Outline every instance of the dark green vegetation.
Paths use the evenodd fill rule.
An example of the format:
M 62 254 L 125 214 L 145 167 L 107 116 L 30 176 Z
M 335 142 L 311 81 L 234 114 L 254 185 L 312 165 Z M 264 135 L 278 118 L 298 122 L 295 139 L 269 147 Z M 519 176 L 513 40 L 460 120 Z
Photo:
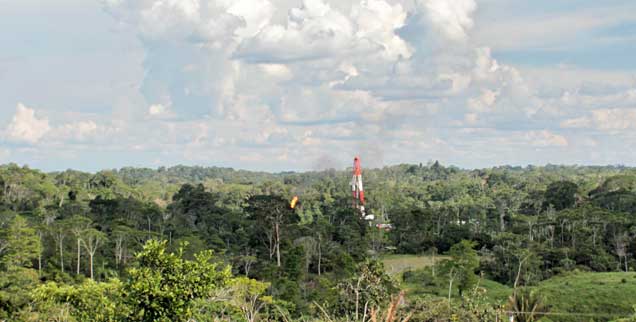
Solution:
M 406 301 L 399 309 L 398 319 L 411 314 L 411 321 L 492 321 L 514 315 L 518 321 L 534 321 L 542 317 L 554 321 L 600 321 L 631 316 L 636 302 L 636 278 L 632 272 L 636 266 L 636 169 L 620 167 L 504 167 L 472 171 L 433 165 L 401 165 L 364 171 L 369 210 L 382 222 L 389 221 L 395 229 L 389 231 L 379 230 L 363 220 L 350 208 L 349 171 L 268 174 L 219 168 L 177 167 L 154 170 L 129 168 L 92 174 L 74 171 L 46 173 L 14 165 L 0 166 L 0 318 L 15 321 L 184 321 L 191 319 L 198 321 L 367 321 L 372 312 L 383 315 L 392 298 L 405 289 Z M 293 210 L 288 203 L 292 196 L 299 195 L 301 203 Z

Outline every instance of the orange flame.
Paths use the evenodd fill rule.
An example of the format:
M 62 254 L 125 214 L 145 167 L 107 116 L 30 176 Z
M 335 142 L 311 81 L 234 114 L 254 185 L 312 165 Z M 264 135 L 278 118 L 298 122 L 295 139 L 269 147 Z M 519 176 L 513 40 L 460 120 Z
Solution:
M 296 206 L 299 199 L 298 196 L 294 196 L 290 203 L 290 205 L 291 209 L 295 209 Z

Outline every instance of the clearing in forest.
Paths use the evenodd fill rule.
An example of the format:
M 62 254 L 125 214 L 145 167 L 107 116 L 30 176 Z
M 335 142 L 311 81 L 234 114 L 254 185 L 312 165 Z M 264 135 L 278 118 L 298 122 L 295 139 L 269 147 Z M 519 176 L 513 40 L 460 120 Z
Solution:
M 411 255 L 400 254 L 398 255 L 387 255 L 380 258 L 383 263 L 387 272 L 391 275 L 396 275 L 411 270 L 411 271 L 420 269 L 432 266 L 434 263 L 438 263 L 445 259 L 450 259 L 446 256 L 439 256 L 431 257 L 433 256 Z

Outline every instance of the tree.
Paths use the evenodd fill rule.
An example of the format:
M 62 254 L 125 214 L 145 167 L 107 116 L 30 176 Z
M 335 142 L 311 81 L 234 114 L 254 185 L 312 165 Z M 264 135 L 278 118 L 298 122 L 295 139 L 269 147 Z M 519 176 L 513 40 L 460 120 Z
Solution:
M 357 265 L 356 271 L 355 275 L 343 282 L 341 286 L 344 304 L 353 302 L 354 320 L 359 322 L 360 307 L 363 303 L 363 315 L 366 316 L 374 307 L 377 312 L 378 308 L 389 300 L 391 294 L 395 294 L 398 289 L 396 281 L 387 274 L 382 263 L 377 261 L 368 260 Z
M 85 217 L 80 216 L 76 215 L 70 218 L 69 225 L 72 233 L 76 240 L 77 257 L 76 268 L 76 274 L 78 275 L 80 274 L 81 256 L 82 240 L 84 236 L 84 232 L 89 229 L 92 224 L 91 220 Z
M 504 232 L 506 228 L 506 217 L 516 212 L 521 203 L 522 197 L 519 192 L 519 191 L 505 184 L 498 184 L 492 188 L 493 192 L 493 198 L 495 207 L 498 213 L 499 221 L 499 231 Z
M 100 231 L 93 228 L 89 228 L 82 232 L 82 244 L 89 256 L 90 276 L 91 279 L 94 279 L 93 264 L 94 256 L 97 250 L 106 239 L 106 234 Z
M 144 246 L 142 251 L 135 256 L 140 266 L 128 269 L 129 278 L 125 283 L 123 289 L 124 299 L 131 308 L 132 313 L 129 319 L 133 321 L 186 321 L 193 315 L 192 306 L 195 299 L 208 296 L 215 290 L 227 284 L 231 276 L 230 267 L 221 267 L 213 261 L 212 251 L 206 251 L 196 254 L 192 261 L 183 258 L 184 249 L 180 247 L 177 253 L 168 253 L 166 249 L 167 245 L 166 241 L 149 240 Z
M 125 266 L 126 260 L 129 240 L 137 232 L 131 228 L 124 225 L 118 225 L 112 230 L 111 236 L 115 244 L 114 254 L 115 260 L 115 266 L 119 269 L 123 263 Z
M 531 322 L 538 321 L 548 310 L 544 303 L 544 299 L 534 291 L 524 287 L 523 289 L 516 291 L 509 297 L 507 305 L 508 310 L 512 311 L 516 321 L 523 322 Z
M 29 294 L 32 289 L 37 286 L 39 280 L 37 271 L 33 269 L 25 268 L 19 266 L 0 271 L 0 320 L 13 321 L 16 313 L 20 311 L 29 305 L 31 300 Z
M 544 209 L 546 209 L 551 205 L 558 211 L 571 207 L 575 204 L 576 200 L 576 194 L 578 190 L 578 186 L 572 182 L 568 181 L 557 181 L 559 182 L 554 182 L 549 185 L 546 190 L 544 200 Z
M 449 252 L 454 267 L 457 271 L 458 282 L 457 286 L 461 297 L 463 292 L 473 287 L 477 281 L 477 277 L 474 272 L 479 265 L 479 258 L 477 253 L 474 249 L 476 243 L 472 241 L 462 240 L 461 242 L 452 246 Z
M 448 303 L 450 303 L 452 294 L 453 284 L 459 275 L 460 274 L 459 269 L 455 264 L 453 261 L 444 261 L 440 264 L 441 266 L 441 270 L 448 278 L 449 283 L 448 290 Z
M 51 312 L 62 311 L 66 309 L 70 311 L 70 315 L 80 321 L 92 321 L 101 322 L 122 321 L 126 320 L 129 310 L 123 303 L 122 298 L 122 284 L 117 278 L 106 282 L 99 283 L 92 280 L 86 280 L 82 283 L 78 285 L 67 285 L 51 282 L 41 285 L 32 291 L 32 297 L 39 312 Z M 41 316 L 41 320 L 55 320 L 51 318 L 45 319 Z
M 5 269 L 9 270 L 16 267 L 31 267 L 31 262 L 40 255 L 41 247 L 40 240 L 33 228 L 29 227 L 27 222 L 22 216 L 16 215 L 9 223 L 8 227 L 4 230 L 0 232 L 0 240 L 3 240 L 2 251 L 0 254 L 0 263 Z
M 271 304 L 273 300 L 271 296 L 266 296 L 265 293 L 271 284 L 268 283 L 260 282 L 256 280 L 245 277 L 239 277 L 234 279 L 230 283 L 230 292 L 231 298 L 230 303 L 241 310 L 248 322 L 253 322 L 257 320 L 259 312 L 267 305 Z
M 58 220 L 51 225 L 50 229 L 50 233 L 55 241 L 57 247 L 59 252 L 60 269 L 63 274 L 64 270 L 64 241 L 68 235 L 68 231 L 70 227 L 68 220 Z
M 259 195 L 251 197 L 248 201 L 249 205 L 247 210 L 256 227 L 257 234 L 263 234 L 266 238 L 266 242 L 268 247 L 270 260 L 272 260 L 274 255 L 276 256 L 276 265 L 281 268 L 281 242 L 282 238 L 288 231 L 288 227 L 292 224 L 296 223 L 300 220 L 294 211 L 288 205 L 288 201 L 279 196 Z

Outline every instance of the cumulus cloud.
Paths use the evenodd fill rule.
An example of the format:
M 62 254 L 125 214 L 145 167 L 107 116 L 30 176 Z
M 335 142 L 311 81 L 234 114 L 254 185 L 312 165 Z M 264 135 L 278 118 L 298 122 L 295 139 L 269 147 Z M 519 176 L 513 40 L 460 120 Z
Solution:
M 170 0 L 152 0 L 144 1 L 122 0 L 108 0 L 103 3 L 106 10 L 139 37 L 146 50 L 146 57 L 144 63 L 146 77 L 141 85 L 141 91 L 148 103 L 154 104 L 168 100 L 172 103 L 172 110 L 184 117 L 200 117 L 206 115 L 223 115 L 224 111 L 222 107 L 228 88 L 232 88 L 232 84 L 236 69 L 230 58 L 237 45 L 246 37 L 251 37 L 268 24 L 275 6 L 268 0 L 242 0 L 238 1 L 220 0 L 211 1 L 191 0 L 182 1 Z
M 614 108 L 610 109 L 600 109 L 591 111 L 590 115 L 577 118 L 567 119 L 560 123 L 561 127 L 566 128 L 590 128 L 607 131 L 616 131 L 621 130 L 636 129 L 636 109 L 623 109 Z
M 6 135 L 9 140 L 18 143 L 24 143 L 35 144 L 50 130 L 49 121 L 47 118 L 38 118 L 35 113 L 34 109 L 27 107 L 23 103 L 18 103 L 15 114 L 12 120 L 9 124 L 6 130 Z
M 104 129 L 98 126 L 96 122 L 88 120 L 90 121 L 82 121 L 74 122 L 63 124 L 55 128 L 51 132 L 51 137 L 64 141 L 85 141 L 91 139 L 95 137 L 99 134 L 105 134 L 100 132 Z
M 632 117 L 622 112 L 601 114 L 604 109 L 626 107 L 636 100 L 634 89 L 621 80 L 602 93 L 588 90 L 597 84 L 585 85 L 571 73 L 567 73 L 568 82 L 560 81 L 546 85 L 552 77 L 532 74 L 495 58 L 497 45 L 473 39 L 481 23 L 476 0 L 342 0 L 309 0 L 287 1 L 257 0 L 103 0 L 105 9 L 124 26 L 121 30 L 136 35 L 145 52 L 143 65 L 145 77 L 139 87 L 146 101 L 140 108 L 144 115 L 116 131 L 139 151 L 159 151 L 199 162 L 239 154 L 244 164 L 273 160 L 285 161 L 285 166 L 308 166 L 325 154 L 347 155 L 358 151 L 373 158 L 390 162 L 416 159 L 424 155 L 465 161 L 488 146 L 492 155 L 505 155 L 495 148 L 532 150 L 545 147 L 572 147 L 588 139 L 572 139 L 560 128 L 631 129 L 620 120 Z M 107 125 L 67 124 L 66 137 L 87 139 L 106 133 Z M 149 135 L 159 138 L 151 142 L 143 139 Z
M 94 120 L 82 120 L 62 122 L 57 124 L 50 122 L 48 118 L 38 116 L 35 110 L 20 103 L 17 106 L 16 113 L 4 132 L 7 140 L 16 143 L 28 144 L 35 145 L 45 140 L 52 145 L 58 145 L 71 144 L 72 142 L 101 141 L 107 140 L 121 130 L 114 126 L 99 125 Z
M 525 139 L 529 141 L 532 146 L 541 147 L 563 147 L 568 146 L 568 140 L 564 136 L 553 133 L 547 130 L 543 130 L 541 131 L 530 131 L 525 134 Z
M 469 108 L 475 111 L 484 112 L 488 110 L 495 102 L 499 92 L 488 89 L 482 89 L 481 96 L 474 98 L 469 98 L 468 103 Z
M 472 16 L 477 7 L 475 0 L 458 0 L 454 1 L 438 0 L 418 0 L 418 5 L 423 7 L 426 16 L 434 27 L 441 33 L 452 40 L 465 40 L 467 37 L 468 30 L 472 28 L 474 23 Z
M 400 4 L 391 5 L 382 0 L 364 0 L 357 4 L 349 14 L 344 13 L 322 0 L 303 0 L 302 5 L 289 11 L 288 19 L 286 25 L 275 24 L 267 26 L 257 35 L 253 39 L 248 39 L 241 45 L 236 53 L 237 57 L 253 62 L 288 62 L 329 58 L 340 58 L 372 54 L 379 54 L 387 59 L 395 59 L 401 57 L 408 58 L 411 54 L 411 50 L 406 42 L 399 37 L 395 31 L 405 25 L 406 13 Z

